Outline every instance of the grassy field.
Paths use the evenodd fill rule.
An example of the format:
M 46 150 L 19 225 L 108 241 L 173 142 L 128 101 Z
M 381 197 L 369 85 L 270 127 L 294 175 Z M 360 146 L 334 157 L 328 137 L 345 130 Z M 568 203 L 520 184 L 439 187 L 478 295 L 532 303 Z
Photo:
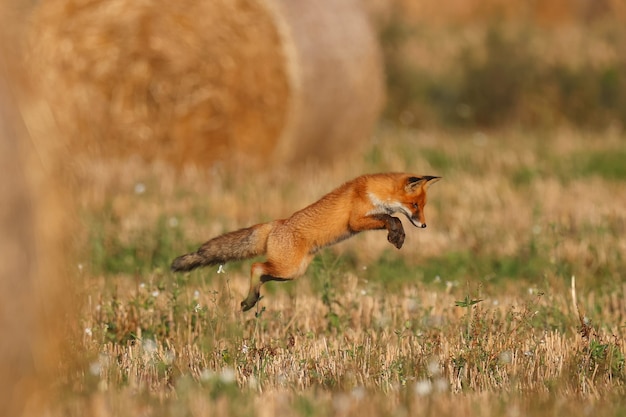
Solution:
M 77 243 L 80 248 L 77 288 L 82 305 L 76 350 L 81 364 L 63 383 L 58 416 L 187 416 L 216 415 L 285 416 L 532 415 L 621 415 L 626 412 L 625 388 L 626 264 L 626 139 L 620 131 L 586 135 L 575 131 L 475 133 L 429 132 L 381 128 L 363 155 L 323 167 L 310 165 L 264 173 L 222 170 L 173 172 L 164 166 L 142 164 L 136 161 L 83 164 L 79 217 L 85 228 Z M 405 171 L 444 176 L 431 190 L 426 215 L 429 227 L 420 231 L 406 224 L 406 244 L 399 252 L 386 241 L 384 232 L 368 232 L 320 253 L 303 278 L 294 282 L 267 284 L 255 312 L 240 313 L 239 303 L 247 291 L 250 260 L 175 276 L 167 269 L 172 259 L 219 233 L 291 214 L 350 178 L 366 172 Z

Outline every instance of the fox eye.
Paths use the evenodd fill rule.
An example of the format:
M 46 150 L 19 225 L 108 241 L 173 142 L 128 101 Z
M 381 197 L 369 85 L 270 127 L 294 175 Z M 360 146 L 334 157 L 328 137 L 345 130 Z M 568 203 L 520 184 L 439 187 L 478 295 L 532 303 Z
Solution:
M 418 203 L 412 203 L 412 205 L 414 209 L 418 209 L 419 207 Z

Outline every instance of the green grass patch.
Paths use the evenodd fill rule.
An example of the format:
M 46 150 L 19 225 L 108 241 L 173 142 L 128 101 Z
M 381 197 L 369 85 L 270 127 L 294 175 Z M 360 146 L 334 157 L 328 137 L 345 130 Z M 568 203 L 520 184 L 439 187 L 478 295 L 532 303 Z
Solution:
M 570 168 L 579 176 L 597 176 L 607 180 L 611 180 L 626 181 L 626 148 L 622 149 L 608 150 L 599 151 L 583 152 L 574 153 L 570 158 Z
M 613 181 L 626 181 L 626 148 L 624 149 L 608 149 L 584 151 L 577 151 L 563 155 L 559 155 L 548 149 L 538 151 L 542 158 L 533 166 L 522 165 L 514 169 L 510 174 L 512 184 L 518 187 L 524 187 L 529 185 L 539 178 L 548 177 L 555 178 L 565 184 L 575 179 L 590 177 L 598 177 L 604 180 Z
M 365 275 L 368 281 L 379 283 L 388 289 L 395 290 L 402 286 L 418 280 L 427 283 L 477 281 L 487 281 L 491 284 L 498 284 L 510 280 L 523 280 L 529 283 L 541 283 L 547 275 L 562 275 L 565 279 L 571 275 L 571 268 L 551 262 L 547 254 L 526 252 L 511 256 L 498 256 L 490 254 L 476 254 L 469 251 L 449 252 L 437 257 L 430 257 L 418 263 L 409 263 L 405 258 L 386 252 L 379 260 L 368 266 Z
M 155 223 L 136 230 L 126 237 L 120 236 L 118 232 L 120 224 L 113 216 L 108 215 L 92 221 L 87 257 L 87 263 L 94 273 L 108 275 L 113 275 L 123 273 L 133 274 L 140 273 L 144 274 L 159 268 L 167 271 L 172 260 L 186 250 L 181 247 L 184 241 L 183 234 L 179 227 L 170 223 L 170 217 L 165 215 L 159 216 Z
M 529 186 L 531 184 L 538 178 L 539 178 L 543 175 L 542 170 L 536 167 L 522 166 L 515 170 L 511 175 L 511 180 L 513 184 L 517 187 Z

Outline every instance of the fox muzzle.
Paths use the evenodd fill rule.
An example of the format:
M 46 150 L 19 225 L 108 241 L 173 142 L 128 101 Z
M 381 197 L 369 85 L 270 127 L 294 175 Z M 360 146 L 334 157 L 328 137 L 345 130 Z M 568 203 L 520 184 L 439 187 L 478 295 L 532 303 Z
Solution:
M 410 216 L 406 216 L 408 219 L 415 227 L 420 228 L 425 228 L 427 227 L 425 223 L 421 223 L 418 219 L 414 219 L 414 218 Z

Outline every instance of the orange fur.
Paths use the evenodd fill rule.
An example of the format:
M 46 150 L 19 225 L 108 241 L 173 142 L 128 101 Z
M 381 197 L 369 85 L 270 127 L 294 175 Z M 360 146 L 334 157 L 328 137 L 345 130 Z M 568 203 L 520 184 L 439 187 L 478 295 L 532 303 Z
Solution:
M 404 242 L 405 234 L 401 221 L 391 214 L 402 213 L 417 227 L 426 227 L 424 212 L 426 201 L 426 191 L 429 185 L 437 181 L 440 177 L 414 175 L 403 173 L 385 173 L 360 176 L 346 183 L 305 208 L 294 213 L 291 217 L 242 229 L 219 236 L 206 242 L 195 252 L 177 257 L 172 264 L 172 271 L 188 271 L 201 266 L 221 264 L 231 260 L 245 259 L 264 254 L 268 260 L 252 264 L 249 295 L 240 303 L 244 311 L 254 307 L 260 296 L 260 289 L 263 283 L 274 280 L 278 281 L 291 280 L 303 274 L 317 251 L 366 230 L 388 230 L 388 242 L 400 249 Z

